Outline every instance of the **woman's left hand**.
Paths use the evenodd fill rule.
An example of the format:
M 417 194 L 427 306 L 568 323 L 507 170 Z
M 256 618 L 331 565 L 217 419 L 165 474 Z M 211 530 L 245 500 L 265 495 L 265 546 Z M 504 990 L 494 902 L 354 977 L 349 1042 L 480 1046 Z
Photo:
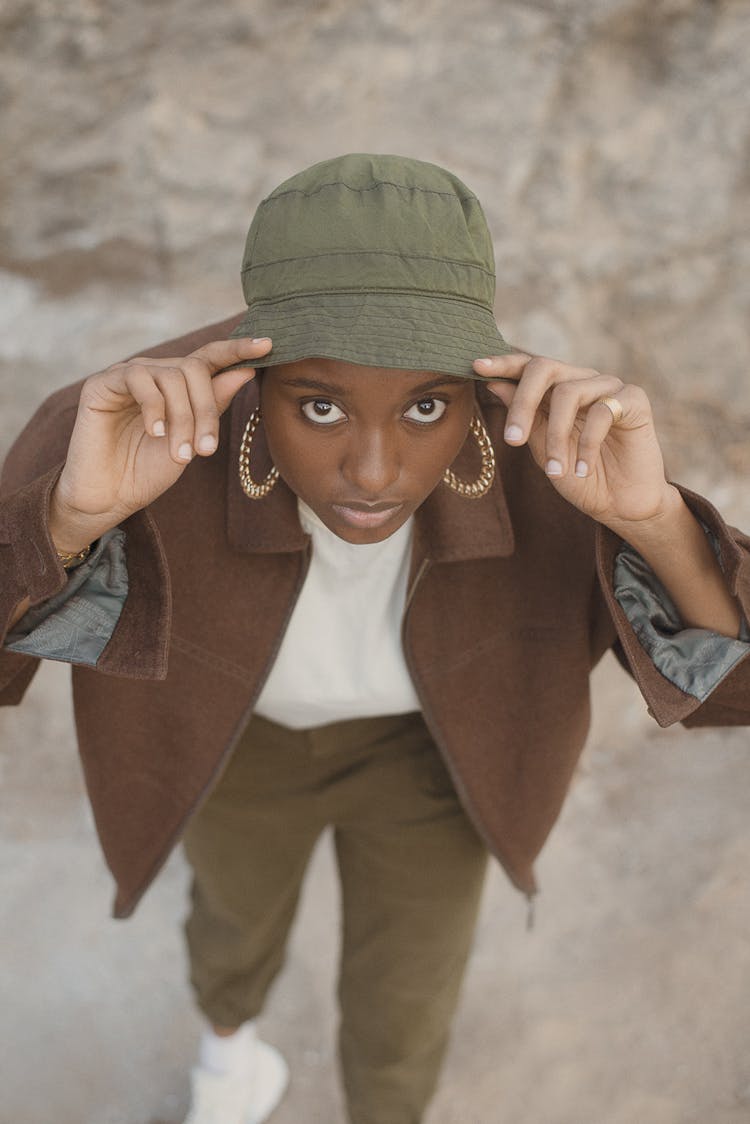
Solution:
M 490 390 L 508 407 L 505 438 L 512 447 L 528 443 L 536 463 L 545 471 L 551 483 L 564 498 L 590 517 L 615 529 L 661 517 L 673 501 L 674 490 L 665 479 L 663 458 L 655 430 L 649 399 L 643 389 L 592 369 L 576 367 L 550 358 L 516 353 L 475 361 L 475 371 L 486 379 Z M 622 407 L 622 416 L 616 423 L 611 409 L 600 401 L 604 397 L 616 398 Z

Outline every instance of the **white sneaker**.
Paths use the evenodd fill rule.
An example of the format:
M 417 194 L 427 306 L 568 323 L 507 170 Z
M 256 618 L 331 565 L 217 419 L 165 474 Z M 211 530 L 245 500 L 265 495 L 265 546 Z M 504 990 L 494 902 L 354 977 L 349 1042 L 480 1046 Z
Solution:
M 289 1080 L 288 1066 L 280 1053 L 268 1044 L 256 1039 L 245 1070 L 228 1074 L 217 1074 L 200 1067 L 193 1068 L 191 1075 L 191 1108 L 183 1124 L 263 1124 L 281 1101 Z

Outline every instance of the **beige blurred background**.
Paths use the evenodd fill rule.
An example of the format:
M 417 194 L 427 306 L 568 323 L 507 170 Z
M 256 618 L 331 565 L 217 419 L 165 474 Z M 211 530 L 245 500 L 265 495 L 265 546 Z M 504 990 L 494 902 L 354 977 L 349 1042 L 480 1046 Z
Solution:
M 213 7 L 196 1 L 5 0 L 0 11 L 0 321 L 0 453 L 50 390 L 154 342 L 240 310 L 239 263 L 252 210 L 269 188 L 306 165 L 345 151 L 395 151 L 446 165 L 479 193 L 496 240 L 498 323 L 513 343 L 642 382 L 652 394 L 672 476 L 709 495 L 732 521 L 750 528 L 748 144 L 750 5 L 746 0 L 544 0 L 532 2 L 229 0 Z M 523 901 L 493 871 L 445 1076 L 428 1124 L 739 1124 L 750 1119 L 750 915 L 746 871 L 750 838 L 749 731 L 659 731 L 630 681 L 607 659 L 595 674 L 595 725 L 572 796 L 538 868 L 542 886 L 536 929 L 527 935 Z M 43 667 L 21 709 L 0 714 L 0 903 L 3 953 L 0 976 L 0 1124 L 173 1124 L 182 1118 L 198 1025 L 185 987 L 179 921 L 184 911 L 185 870 L 177 854 L 129 923 L 109 921 L 110 885 L 96 846 L 76 761 L 65 667 Z M 316 855 L 287 967 L 263 1026 L 292 1061 L 294 1085 L 273 1124 L 342 1124 L 334 1057 L 337 897 L 327 840 Z

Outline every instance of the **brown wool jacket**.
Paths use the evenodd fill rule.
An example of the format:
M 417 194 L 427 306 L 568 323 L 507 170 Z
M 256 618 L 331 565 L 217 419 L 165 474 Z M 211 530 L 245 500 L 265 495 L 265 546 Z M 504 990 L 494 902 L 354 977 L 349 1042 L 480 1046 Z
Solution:
M 405 652 L 426 719 L 473 822 L 516 886 L 530 896 L 536 889 L 532 865 L 560 812 L 589 724 L 589 672 L 610 646 L 635 678 L 658 724 L 727 725 L 750 724 L 750 660 L 743 658 L 702 703 L 663 677 L 646 654 L 613 594 L 612 572 L 620 540 L 560 499 L 526 451 L 509 448 L 502 439 L 504 407 L 479 386 L 480 407 L 497 452 L 498 472 L 493 489 L 481 500 L 467 500 L 441 485 L 416 514 L 413 560 L 403 630 Z M 114 916 L 128 917 L 224 768 L 270 670 L 306 571 L 309 546 L 297 519 L 296 498 L 281 481 L 264 501 L 249 502 L 241 490 L 236 466 L 242 427 L 257 398 L 252 382 L 243 388 L 222 420 L 220 449 L 212 458 L 195 458 L 176 485 L 148 509 L 125 521 L 129 592 L 118 624 L 96 668 L 72 668 L 77 730 L 86 782 L 104 855 L 117 883 Z M 46 529 L 46 502 L 64 460 L 81 383 L 49 397 L 20 436 L 6 461 L 0 504 L 0 639 L 15 607 L 27 594 L 36 605 L 60 591 L 67 582 Z M 708 501 L 683 490 L 687 503 L 715 534 L 729 585 L 750 617 L 750 539 L 727 526 Z M 39 662 L 34 657 L 0 650 L 0 704 L 19 704 Z M 145 352 L 154 356 L 180 355 L 231 332 L 236 317 Z M 455 467 L 467 480 L 476 475 L 477 457 L 470 438 Z M 253 446 L 254 472 L 259 479 L 269 464 L 260 428 Z

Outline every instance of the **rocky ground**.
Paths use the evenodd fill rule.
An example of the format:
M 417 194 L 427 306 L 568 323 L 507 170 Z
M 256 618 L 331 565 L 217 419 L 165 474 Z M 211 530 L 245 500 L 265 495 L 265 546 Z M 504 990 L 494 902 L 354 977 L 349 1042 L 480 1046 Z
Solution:
M 420 0 L 361 5 L 342 0 L 229 0 L 218 7 L 187 0 L 116 4 L 102 0 L 6 0 L 0 12 L 0 199 L 0 454 L 48 391 L 134 350 L 240 308 L 239 261 L 252 209 L 267 190 L 304 165 L 347 150 L 405 152 L 452 167 L 479 193 L 494 233 L 498 270 L 497 316 L 506 337 L 526 348 L 622 374 L 649 387 L 673 475 L 706 493 L 737 523 L 750 528 L 747 151 L 750 6 L 745 0 L 542 0 L 527 2 Z M 572 795 L 539 867 L 543 890 L 535 931 L 526 934 L 523 901 L 493 872 L 445 1077 L 428 1124 L 739 1124 L 750 1119 L 750 1017 L 744 988 L 750 966 L 748 731 L 659 731 L 613 660 L 595 673 L 595 726 Z M 178 921 L 184 911 L 185 870 L 177 854 L 130 923 L 107 921 L 109 893 L 76 765 L 65 668 L 47 666 L 20 709 L 0 715 L 2 961 L 0 965 L 0 1124 L 175 1124 L 184 1114 L 189 1066 L 198 1029 L 186 992 Z M 333 981 L 337 942 L 335 879 L 326 839 L 316 855 L 289 962 L 263 1025 L 292 1060 L 293 1088 L 273 1124 L 338 1124 L 343 1120 L 335 1077 Z

